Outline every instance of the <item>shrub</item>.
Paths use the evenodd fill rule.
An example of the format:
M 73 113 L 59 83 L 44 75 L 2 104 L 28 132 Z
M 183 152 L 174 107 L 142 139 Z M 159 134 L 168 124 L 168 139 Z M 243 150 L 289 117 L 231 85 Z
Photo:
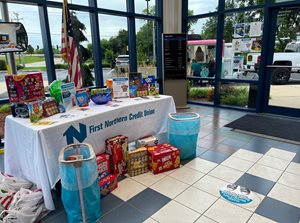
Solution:
M 208 98 L 210 90 L 210 88 L 193 87 L 191 87 L 189 91 L 189 97 L 192 98 Z
M 55 69 L 68 69 L 68 65 L 66 64 L 55 64 Z
M 0 108 L 0 113 L 7 113 L 11 111 L 10 105 L 8 104 L 3 104 L 5 105 L 1 105 Z
M 222 104 L 226 105 L 239 106 L 243 107 L 247 106 L 248 102 L 249 91 L 248 88 L 244 87 L 237 87 L 229 85 L 226 85 L 221 87 L 221 92 L 220 90 L 221 98 L 220 96 L 221 102 Z
M 0 70 L 6 70 L 6 61 L 4 60 L 0 60 Z

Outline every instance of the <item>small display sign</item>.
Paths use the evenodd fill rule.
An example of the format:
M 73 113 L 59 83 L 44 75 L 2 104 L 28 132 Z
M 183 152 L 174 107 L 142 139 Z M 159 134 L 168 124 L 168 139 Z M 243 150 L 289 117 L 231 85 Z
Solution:
M 253 194 L 248 188 L 244 187 L 234 184 L 228 184 L 220 189 L 219 192 L 220 194 L 224 199 L 233 203 L 240 204 L 247 204 L 252 202 L 254 198 L 254 196 Z

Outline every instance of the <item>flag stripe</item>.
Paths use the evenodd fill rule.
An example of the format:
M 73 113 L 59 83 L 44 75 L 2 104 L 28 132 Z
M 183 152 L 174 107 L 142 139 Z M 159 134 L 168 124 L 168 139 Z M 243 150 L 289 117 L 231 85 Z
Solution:
M 82 87 L 81 66 L 79 58 L 78 51 L 74 37 L 73 33 L 71 20 L 67 0 L 64 0 L 63 3 L 62 27 L 62 50 L 61 48 L 62 57 L 68 64 L 69 69 L 68 70 L 68 80 L 75 83 L 75 87 L 78 89 Z

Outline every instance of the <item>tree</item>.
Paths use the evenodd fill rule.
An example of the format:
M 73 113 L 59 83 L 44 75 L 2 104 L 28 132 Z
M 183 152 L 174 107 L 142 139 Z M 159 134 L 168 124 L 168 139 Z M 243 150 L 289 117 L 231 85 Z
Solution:
M 74 36 L 75 41 L 78 49 L 78 53 L 79 59 L 81 66 L 81 72 L 83 84 L 83 87 L 93 86 L 94 77 L 93 76 L 89 67 L 84 65 L 84 62 L 91 58 L 91 52 L 81 44 L 82 42 L 87 41 L 87 39 L 84 34 L 84 33 L 86 29 L 85 25 L 79 21 L 77 17 L 76 12 L 72 11 L 70 14 L 70 18 L 72 23 Z
M 27 53 L 32 55 L 34 52 L 34 48 L 29 44 L 26 51 Z

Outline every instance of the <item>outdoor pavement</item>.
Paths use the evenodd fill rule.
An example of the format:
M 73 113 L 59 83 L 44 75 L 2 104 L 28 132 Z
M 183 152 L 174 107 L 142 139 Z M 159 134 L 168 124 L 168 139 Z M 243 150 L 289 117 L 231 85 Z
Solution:
M 270 95 L 271 99 L 269 101 L 269 105 L 285 107 L 296 108 L 300 109 L 300 84 L 296 85 L 272 85 L 270 91 Z

